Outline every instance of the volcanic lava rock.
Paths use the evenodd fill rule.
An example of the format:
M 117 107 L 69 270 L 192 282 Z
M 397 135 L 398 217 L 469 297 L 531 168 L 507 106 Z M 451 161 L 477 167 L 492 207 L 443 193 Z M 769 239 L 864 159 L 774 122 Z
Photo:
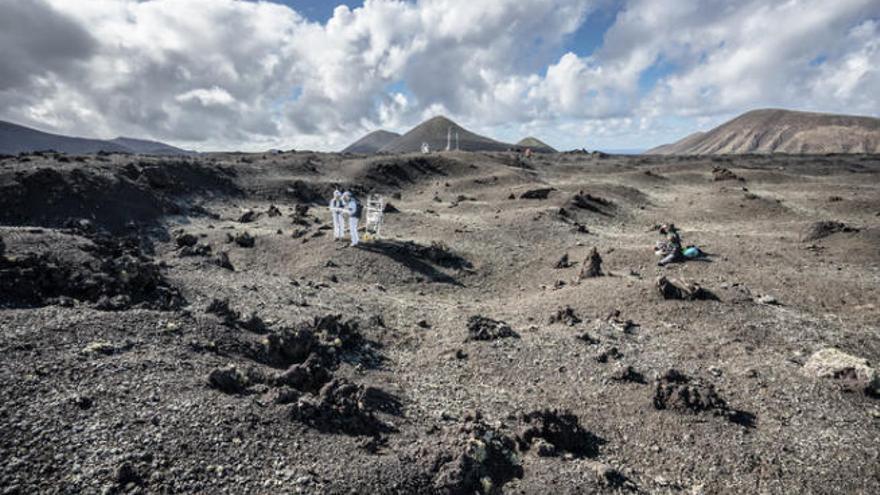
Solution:
M 250 223 L 254 221 L 259 217 L 259 213 L 252 210 L 246 210 L 238 219 L 238 223 Z
M 255 244 L 255 238 L 247 232 L 242 232 L 233 237 L 233 241 L 239 246 L 245 248 L 253 248 Z
M 543 200 L 548 198 L 549 194 L 556 190 L 553 188 L 541 188 L 530 190 L 525 192 L 520 195 L 520 199 L 538 199 Z
M 317 397 L 302 397 L 291 409 L 291 418 L 323 432 L 334 433 L 343 433 L 354 436 L 367 435 L 375 436 L 382 433 L 394 431 L 393 427 L 384 422 L 375 415 L 380 411 L 399 415 L 401 408 L 399 400 L 377 388 L 355 384 L 338 377 L 325 384 L 320 390 Z
M 575 208 L 590 211 L 608 216 L 612 213 L 615 206 L 613 202 L 604 198 L 587 193 L 583 191 L 579 191 L 579 193 L 573 196 L 569 203 L 572 208 Z
M 63 298 L 74 298 L 81 301 L 102 302 L 100 309 L 122 310 L 134 306 L 162 310 L 169 310 L 181 307 L 184 301 L 179 291 L 169 285 L 161 273 L 159 266 L 141 252 L 137 243 L 122 238 L 94 237 L 92 246 L 55 253 L 28 253 L 14 257 L 0 257 L 0 303 L 15 306 L 41 306 L 58 302 Z M 90 257 L 89 261 L 82 261 L 82 257 Z
M 229 326 L 235 326 L 238 322 L 240 318 L 241 314 L 230 307 L 228 299 L 221 300 L 219 299 L 213 299 L 206 309 L 205 312 L 209 314 L 213 314 L 222 319 L 224 325 Z
M 595 247 L 593 247 L 585 260 L 581 269 L 577 277 L 576 281 L 580 281 L 587 278 L 599 277 L 603 275 L 601 267 L 602 263 L 602 259 Z
M 259 334 L 263 334 L 267 332 L 268 328 L 265 322 L 255 313 L 251 313 L 246 320 L 241 320 L 238 322 L 241 327 L 251 332 Z
M 631 365 L 617 364 L 610 376 L 612 380 L 622 382 L 627 382 L 643 384 L 647 383 L 643 374 L 639 372 Z
M 500 430 L 491 427 L 481 420 L 477 419 L 466 424 L 464 428 L 468 435 L 464 442 L 455 446 L 454 452 L 442 454 L 435 463 L 438 467 L 433 478 L 433 493 L 450 494 L 479 493 L 483 494 L 500 493 L 504 484 L 516 478 L 522 478 L 524 473 L 519 458 L 516 453 L 516 443 L 512 437 Z
M 279 208 L 278 208 L 274 205 L 270 205 L 270 206 L 267 211 L 266 214 L 271 218 L 277 217 L 282 215 L 282 213 Z
M 175 237 L 175 241 L 178 247 L 182 248 L 185 247 L 191 247 L 195 246 L 198 242 L 198 237 L 194 235 L 189 233 L 181 232 Z
M 468 335 L 465 341 L 487 341 L 505 338 L 519 338 L 519 336 L 506 322 L 500 321 L 477 315 L 470 317 L 467 327 L 468 329 Z
M 248 377 L 233 365 L 222 368 L 217 368 L 211 371 L 208 377 L 208 385 L 228 394 L 239 394 L 245 391 L 249 383 Z
M 600 447 L 605 441 L 582 428 L 576 415 L 566 411 L 545 409 L 523 414 L 520 419 L 523 424 L 516 435 L 516 439 L 521 449 L 528 450 L 534 447 L 539 440 L 545 441 L 553 446 L 552 452 L 545 447 L 545 454 L 565 452 L 581 457 L 594 457 L 598 455 Z
M 316 392 L 320 390 L 323 385 L 329 381 L 332 377 L 330 372 L 321 358 L 316 354 L 312 354 L 302 363 L 293 365 L 275 379 L 276 385 L 281 385 L 291 387 L 302 392 Z
M 721 167 L 715 167 L 712 172 L 713 176 L 713 181 L 741 180 L 743 180 L 738 176 L 728 169 Z
M 309 329 L 288 330 L 267 334 L 262 340 L 258 354 L 263 363 L 279 366 L 287 366 L 305 361 L 317 343 L 315 336 Z
M 810 225 L 804 232 L 802 236 L 802 242 L 812 242 L 832 235 L 836 233 L 845 232 L 858 232 L 859 229 L 851 227 L 842 222 L 832 221 L 819 221 Z
M 551 324 L 558 323 L 562 323 L 569 326 L 574 326 L 582 322 L 581 318 L 576 313 L 574 309 L 569 306 L 563 308 L 558 310 L 555 314 L 550 316 L 549 323 Z
M 696 414 L 701 412 L 712 411 L 718 413 L 725 413 L 729 411 L 727 404 L 717 393 L 713 385 L 700 379 L 692 378 L 674 369 L 670 369 L 655 380 L 655 391 L 653 401 L 654 407 L 659 410 L 671 410 L 681 413 L 687 413 Z
M 555 269 L 565 269 L 571 267 L 572 265 L 570 261 L 568 253 L 565 253 L 556 263 L 554 266 Z
M 222 268 L 232 271 L 234 271 L 234 267 L 231 262 L 229 258 L 228 253 L 224 251 L 217 254 L 211 261 L 211 263 Z
M 703 288 L 697 283 L 661 276 L 656 280 L 655 285 L 663 298 L 669 300 L 685 300 L 689 301 L 696 300 L 718 300 L 718 298 L 711 292 Z
M 825 348 L 814 353 L 804 365 L 803 372 L 809 376 L 836 381 L 844 390 L 864 392 L 869 395 L 880 397 L 880 372 L 870 366 L 867 360 L 843 352 L 834 348 Z
M 212 253 L 212 248 L 209 244 L 199 243 L 193 246 L 185 246 L 179 250 L 179 256 L 183 257 L 190 256 L 208 256 Z

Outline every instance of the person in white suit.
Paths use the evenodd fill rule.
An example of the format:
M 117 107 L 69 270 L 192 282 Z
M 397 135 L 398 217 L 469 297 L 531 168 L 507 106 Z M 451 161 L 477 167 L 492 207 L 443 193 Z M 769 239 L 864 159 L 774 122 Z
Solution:
M 334 235 L 334 239 L 337 241 L 343 240 L 345 232 L 345 226 L 343 216 L 343 211 L 345 206 L 342 199 L 342 193 L 338 190 L 334 190 L 333 197 L 330 202 L 329 207 L 333 219 Z
M 351 246 L 357 246 L 359 242 L 358 230 L 358 225 L 361 214 L 361 209 L 357 201 L 350 192 L 347 191 L 342 194 L 342 200 L 344 205 L 344 212 L 349 218 L 349 230 L 351 242 Z

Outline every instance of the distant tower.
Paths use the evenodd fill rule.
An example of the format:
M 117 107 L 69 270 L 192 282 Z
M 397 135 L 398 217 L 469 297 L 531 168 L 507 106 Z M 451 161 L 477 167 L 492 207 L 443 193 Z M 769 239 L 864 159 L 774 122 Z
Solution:
M 451 145 L 452 131 L 452 127 L 448 127 L 447 138 L 447 144 L 446 151 L 451 151 L 452 149 Z

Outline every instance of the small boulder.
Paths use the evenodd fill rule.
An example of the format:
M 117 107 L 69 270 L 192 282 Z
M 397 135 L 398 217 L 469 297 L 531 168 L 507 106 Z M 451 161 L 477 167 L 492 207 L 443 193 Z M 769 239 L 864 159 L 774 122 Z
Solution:
M 233 240 L 239 246 L 245 248 L 253 248 L 255 244 L 255 238 L 247 232 L 243 232 L 236 235 Z
M 250 223 L 254 221 L 258 218 L 259 214 L 252 210 L 247 210 L 239 217 L 238 221 L 241 223 Z
M 581 269 L 577 277 L 577 281 L 580 281 L 586 278 L 590 278 L 599 277 L 603 275 L 601 267 L 602 259 L 595 247 L 593 247 L 585 260 Z
M 468 335 L 465 341 L 486 341 L 507 338 L 519 338 L 519 335 L 505 322 L 495 320 L 481 316 L 472 316 L 468 322 Z
M 182 248 L 185 247 L 191 247 L 195 246 L 198 242 L 198 238 L 194 235 L 189 233 L 181 233 L 175 237 L 175 241 L 178 247 Z
M 565 253 L 556 263 L 554 266 L 555 269 L 565 269 L 571 267 L 572 265 L 570 261 L 568 253 Z
M 525 192 L 520 195 L 520 199 L 536 199 L 543 200 L 548 198 L 549 194 L 556 190 L 553 188 L 541 188 L 539 189 L 530 190 Z
M 698 283 L 661 276 L 656 280 L 655 284 L 662 297 L 667 300 L 719 300 L 712 292 L 702 288 Z
M 849 226 L 841 222 L 833 221 L 818 221 L 807 227 L 802 236 L 802 242 L 811 242 L 842 232 L 858 232 L 858 229 Z
M 880 373 L 869 365 L 867 360 L 843 352 L 834 348 L 826 348 L 818 351 L 810 357 L 803 367 L 803 372 L 809 376 L 836 380 L 845 390 L 856 391 L 862 391 L 869 395 L 880 396 Z
M 233 365 L 222 368 L 217 368 L 211 371 L 208 378 L 209 386 L 230 394 L 238 394 L 243 392 L 248 386 L 248 377 Z
M 227 252 L 224 251 L 217 254 L 211 261 L 211 263 L 219 267 L 232 271 L 234 271 L 234 267 L 231 262 Z

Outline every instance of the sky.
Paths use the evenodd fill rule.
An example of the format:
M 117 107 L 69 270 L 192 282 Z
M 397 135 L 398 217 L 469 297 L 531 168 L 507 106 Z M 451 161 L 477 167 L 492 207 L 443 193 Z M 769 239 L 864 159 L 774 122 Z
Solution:
M 639 150 L 670 142 L 699 130 L 707 130 L 748 110 L 771 107 L 880 117 L 880 2 L 873 0 L 481 0 L 370 0 L 342 3 L 314 0 L 0 0 L 0 119 L 50 132 L 97 138 L 124 136 L 153 139 L 200 151 L 288 149 L 338 150 L 376 128 L 404 132 L 431 116 L 444 115 L 474 131 L 509 143 L 533 135 L 560 149 Z

